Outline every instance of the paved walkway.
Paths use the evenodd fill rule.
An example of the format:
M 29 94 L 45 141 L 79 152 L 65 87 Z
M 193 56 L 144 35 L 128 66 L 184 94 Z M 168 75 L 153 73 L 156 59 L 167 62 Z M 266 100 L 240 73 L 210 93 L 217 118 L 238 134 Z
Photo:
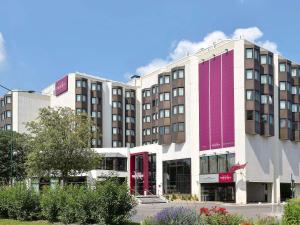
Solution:
M 253 204 L 241 205 L 225 203 L 205 202 L 206 203 L 200 202 L 191 202 L 187 201 L 185 202 L 173 202 L 162 204 L 149 204 L 139 205 L 135 208 L 136 214 L 131 218 L 135 222 L 139 222 L 143 221 L 146 217 L 155 215 L 159 211 L 164 208 L 171 207 L 186 207 L 194 210 L 198 212 L 201 207 L 209 207 L 217 206 L 226 208 L 230 213 L 236 213 L 244 216 L 249 218 L 253 218 L 269 216 L 282 217 L 283 207 L 282 205 L 262 204 Z

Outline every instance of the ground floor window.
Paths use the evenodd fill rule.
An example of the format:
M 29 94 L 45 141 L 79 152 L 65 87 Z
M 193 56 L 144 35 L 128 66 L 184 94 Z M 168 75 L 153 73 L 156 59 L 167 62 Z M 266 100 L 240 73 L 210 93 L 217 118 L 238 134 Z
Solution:
M 235 184 L 233 183 L 210 183 L 208 184 L 201 184 L 201 200 L 204 201 L 212 201 L 231 202 L 235 202 Z
M 164 194 L 170 194 L 174 193 L 189 194 L 191 193 L 191 159 L 183 159 L 179 160 L 163 161 L 163 190 Z

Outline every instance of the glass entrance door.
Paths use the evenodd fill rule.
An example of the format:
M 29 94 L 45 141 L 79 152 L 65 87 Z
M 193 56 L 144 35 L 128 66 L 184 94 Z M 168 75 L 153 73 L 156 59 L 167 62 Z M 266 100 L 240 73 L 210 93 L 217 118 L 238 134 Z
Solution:
M 135 163 L 134 180 L 134 189 L 136 194 L 138 194 L 143 195 L 144 189 L 144 178 L 143 174 L 144 170 L 143 165 L 143 156 L 141 155 L 137 155 L 135 158 Z

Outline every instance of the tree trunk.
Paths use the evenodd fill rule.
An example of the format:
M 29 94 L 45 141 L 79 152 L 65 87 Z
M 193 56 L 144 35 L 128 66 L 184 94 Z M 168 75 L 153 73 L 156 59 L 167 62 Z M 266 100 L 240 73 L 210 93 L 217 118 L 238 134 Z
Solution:
M 67 185 L 67 175 L 64 173 L 63 172 L 61 179 L 61 187 L 63 187 Z

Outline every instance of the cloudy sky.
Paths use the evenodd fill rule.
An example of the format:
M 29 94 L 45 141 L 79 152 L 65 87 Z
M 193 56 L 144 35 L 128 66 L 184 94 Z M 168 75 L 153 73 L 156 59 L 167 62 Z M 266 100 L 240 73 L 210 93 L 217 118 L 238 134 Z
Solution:
M 106 1 L 94 0 L 0 0 L 0 83 L 14 89 L 27 89 L 40 90 L 69 72 L 80 71 L 117 80 L 125 81 L 130 74 L 144 74 L 179 58 L 222 39 L 243 37 L 259 44 L 273 51 L 279 52 L 290 59 L 300 62 L 299 13 L 300 2 L 293 0 L 212 0 L 208 1 L 200 0 L 112 0 Z

